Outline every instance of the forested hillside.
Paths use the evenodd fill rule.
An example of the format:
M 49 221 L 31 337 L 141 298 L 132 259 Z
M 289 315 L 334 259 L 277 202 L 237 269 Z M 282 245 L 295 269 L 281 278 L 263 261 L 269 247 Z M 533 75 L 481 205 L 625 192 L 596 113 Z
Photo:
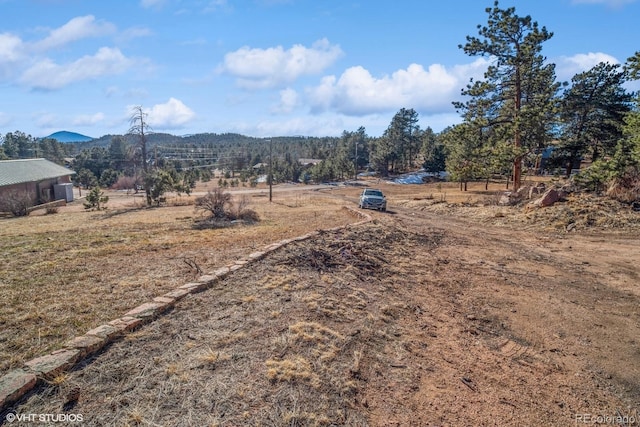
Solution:
M 460 114 L 460 122 L 437 133 L 419 125 L 419 114 L 412 108 L 401 108 L 391 119 L 388 128 L 378 137 L 368 136 L 364 127 L 344 131 L 340 137 L 315 137 L 295 136 L 258 138 L 232 133 L 209 133 L 181 136 L 150 132 L 142 106 L 136 107 L 131 129 L 123 135 L 110 135 L 78 144 L 62 144 L 47 138 L 38 140 L 19 132 L 5 134 L 0 145 L 0 159 L 44 157 L 62 164 L 65 157 L 75 156 L 71 166 L 79 173 L 76 177 L 80 185 L 120 186 L 155 188 L 163 181 L 162 188 L 188 190 L 197 179 L 210 179 L 213 169 L 221 170 L 228 185 L 251 182 L 268 171 L 272 182 L 294 181 L 307 182 L 350 178 L 365 170 L 385 176 L 422 168 L 435 172 L 444 170 L 465 189 L 467 182 L 501 176 L 517 190 L 524 175 L 551 173 L 568 177 L 584 163 L 592 166 L 576 175 L 574 182 L 585 189 L 601 193 L 624 189 L 626 200 L 640 198 L 640 116 L 637 95 L 627 89 L 627 83 L 640 78 L 640 53 L 636 52 L 625 64 L 600 63 L 588 70 L 577 74 L 568 82 L 557 81 L 554 65 L 544 55 L 544 45 L 554 34 L 528 16 L 518 16 L 514 7 L 503 9 L 497 3 L 487 10 L 487 25 L 478 25 L 478 35 L 466 37 L 466 43 L 459 46 L 468 56 L 490 58 L 492 62 L 481 80 L 471 81 L 462 91 L 464 99 L 454 104 Z

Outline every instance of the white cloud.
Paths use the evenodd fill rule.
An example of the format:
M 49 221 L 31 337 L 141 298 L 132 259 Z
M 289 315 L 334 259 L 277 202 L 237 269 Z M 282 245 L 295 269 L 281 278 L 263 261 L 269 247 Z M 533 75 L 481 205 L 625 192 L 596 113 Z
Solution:
M 601 52 L 593 53 L 591 52 L 586 54 L 577 54 L 570 57 L 563 56 L 556 60 L 556 74 L 559 80 L 564 81 L 570 81 L 573 76 L 582 72 L 587 71 L 596 65 L 601 62 L 607 62 L 613 64 L 617 64 L 621 63 L 613 56 Z
M 52 113 L 37 113 L 35 117 L 35 121 L 38 127 L 42 129 L 52 129 L 58 127 L 58 119 L 56 115 Z
M 454 67 L 450 70 L 439 64 L 430 65 L 427 70 L 420 64 L 412 64 L 406 69 L 397 70 L 393 74 L 377 78 L 371 75 L 368 70 L 360 66 L 348 68 L 339 78 L 332 76 L 324 77 L 319 86 L 307 90 L 313 111 L 333 110 L 340 113 L 351 115 L 363 115 L 396 110 L 405 106 L 426 112 L 438 112 L 451 109 L 451 101 L 459 98 L 461 89 L 466 85 L 470 77 L 480 77 L 489 63 L 483 59 L 479 59 L 470 64 Z
M 248 89 L 255 89 L 281 86 L 292 82 L 304 75 L 316 74 L 320 73 L 335 62 L 344 53 L 338 45 L 331 45 L 327 39 L 322 39 L 317 41 L 309 48 L 302 45 L 295 45 L 286 51 L 280 46 L 266 49 L 243 47 L 234 52 L 227 53 L 219 71 L 234 76 L 239 86 Z
M 98 37 L 115 33 L 117 28 L 111 23 L 104 21 L 96 21 L 95 17 L 90 15 L 78 17 L 72 19 L 61 27 L 51 30 L 48 36 L 35 44 L 35 48 L 45 50 L 65 45 L 71 42 L 91 37 Z
M 20 60 L 23 56 L 23 51 L 22 40 L 18 37 L 8 33 L 0 34 L 0 65 L 7 63 L 11 63 Z
M 183 127 L 195 118 L 195 113 L 181 101 L 172 97 L 166 102 L 167 103 L 154 105 L 148 113 L 148 124 L 156 130 L 165 129 L 178 129 Z
M 119 31 L 116 38 L 117 41 L 126 41 L 142 37 L 147 37 L 153 34 L 153 31 L 148 28 L 144 27 L 132 27 L 123 31 Z
M 106 97 L 109 98 L 113 97 L 119 94 L 120 93 L 120 89 L 116 86 L 110 86 L 106 88 L 105 88 L 103 92 Z
M 0 36 L 0 79 L 10 75 L 13 75 L 15 71 L 15 66 L 24 58 L 24 52 L 22 40 L 18 37 L 8 33 L 2 33 Z
M 273 113 L 291 113 L 299 104 L 299 98 L 298 94 L 294 89 L 290 88 L 285 89 L 280 91 L 280 101 L 278 105 L 273 107 L 272 110 Z
M 100 112 L 90 115 L 80 115 L 76 117 L 71 121 L 74 126 L 91 126 L 97 124 L 101 122 L 105 119 L 105 115 Z
M 342 117 L 332 116 L 328 117 L 318 116 L 310 117 L 296 117 L 281 121 L 276 121 L 267 119 L 256 122 L 239 122 L 225 123 L 224 126 L 229 131 L 257 137 L 268 137 L 277 135 L 290 136 L 300 135 L 337 136 L 341 134 L 347 127 Z
M 49 59 L 45 59 L 41 60 L 26 70 L 20 79 L 21 83 L 36 89 L 53 90 L 58 89 L 78 81 L 100 77 L 104 75 L 110 75 L 119 74 L 125 71 L 134 65 L 136 61 L 128 58 L 123 55 L 119 49 L 103 47 L 93 56 L 85 56 L 71 63 L 62 65 L 57 64 Z

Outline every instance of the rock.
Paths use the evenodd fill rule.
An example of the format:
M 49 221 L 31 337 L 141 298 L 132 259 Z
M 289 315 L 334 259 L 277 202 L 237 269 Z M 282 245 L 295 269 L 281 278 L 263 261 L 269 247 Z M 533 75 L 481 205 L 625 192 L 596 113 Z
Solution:
M 561 192 L 566 194 L 570 194 L 578 191 L 578 187 L 572 182 L 567 182 L 569 183 L 565 183 L 560 189 Z
M 499 205 L 504 206 L 509 205 L 510 203 L 509 193 L 507 192 L 508 193 L 504 193 L 500 198 L 498 202 Z
M 67 347 L 78 350 L 80 353 L 79 358 L 83 358 L 88 355 L 92 354 L 98 351 L 104 347 L 108 342 L 107 337 L 101 337 L 93 335 L 84 335 L 76 337 L 65 344 Z
M 142 324 L 142 320 L 141 318 L 125 316 L 121 318 L 113 320 L 107 323 L 112 326 L 123 332 L 128 332 L 134 330 Z
M 538 184 L 530 188 L 529 191 L 528 198 L 533 200 L 534 196 L 540 195 L 544 193 L 546 189 L 546 185 L 543 183 L 538 183 Z
M 552 188 L 545 192 L 543 196 L 536 200 L 533 204 L 538 207 L 546 207 L 551 206 L 559 200 L 560 200 L 558 191 Z
M 79 350 L 75 349 L 62 349 L 54 352 L 48 355 L 33 359 L 25 363 L 25 365 L 29 370 L 37 375 L 41 375 L 47 378 L 53 378 L 59 374 L 69 369 L 77 362 L 81 355 Z
M 91 335 L 103 338 L 109 341 L 112 341 L 121 334 L 121 331 L 113 325 L 102 325 L 100 326 L 88 331 L 85 335 Z
M 152 319 L 157 317 L 158 315 L 172 307 L 173 303 L 168 303 L 155 301 L 151 302 L 144 303 L 124 314 L 125 317 L 134 317 L 142 319 Z M 205 284 L 198 283 L 199 286 L 205 286 Z
M 498 202 L 499 205 L 504 206 L 509 206 L 517 204 L 521 199 L 520 195 L 517 193 L 515 193 L 508 191 L 504 193 L 503 193 Z
M 521 200 L 525 198 L 530 192 L 532 187 L 531 187 L 527 185 L 522 185 L 516 192 L 516 196 Z
M 19 369 L 17 370 L 10 371 L 0 378 L 0 411 L 4 409 L 5 406 L 17 400 L 34 387 L 37 382 L 37 378 L 35 374 Z

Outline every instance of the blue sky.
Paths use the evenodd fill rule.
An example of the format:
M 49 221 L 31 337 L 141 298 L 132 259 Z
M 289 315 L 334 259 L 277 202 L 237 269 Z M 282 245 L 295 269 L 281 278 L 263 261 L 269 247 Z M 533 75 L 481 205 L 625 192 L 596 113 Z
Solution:
M 127 133 L 132 106 L 142 105 L 153 130 L 179 135 L 206 132 L 233 132 L 259 137 L 290 135 L 333 136 L 365 126 L 368 135 L 380 136 L 400 108 L 414 108 L 419 114 L 421 127 L 438 131 L 460 120 L 451 104 L 471 77 L 481 77 L 488 60 L 466 56 L 459 47 L 468 35 L 477 35 L 476 25 L 487 23 L 485 8 L 493 5 L 493 0 L 400 0 L 109 0 L 0 0 L 0 134 L 18 130 L 38 138 L 63 129 L 93 136 Z M 543 54 L 557 65 L 557 77 L 563 81 L 603 60 L 620 64 L 640 48 L 640 0 L 501 0 L 500 7 L 516 6 L 516 14 L 530 16 L 555 34 L 544 46 Z

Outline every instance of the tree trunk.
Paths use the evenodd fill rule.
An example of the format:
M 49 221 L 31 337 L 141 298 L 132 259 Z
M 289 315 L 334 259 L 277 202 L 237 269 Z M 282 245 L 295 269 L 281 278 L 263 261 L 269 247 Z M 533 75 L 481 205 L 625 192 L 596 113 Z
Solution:
M 522 99 L 521 72 L 519 67 L 517 66 L 515 70 L 515 100 L 514 123 L 516 123 L 514 138 L 514 143 L 517 153 L 522 144 L 520 130 L 518 122 Z M 520 188 L 520 184 L 522 169 L 522 158 L 518 153 L 513 165 L 513 190 L 516 191 Z M 515 47 L 519 50 L 519 46 Z
M 573 150 L 575 151 L 572 151 L 567 162 L 566 169 L 566 178 L 570 178 L 573 169 L 573 165 L 575 161 L 578 156 L 577 150 Z
M 522 165 L 522 160 L 519 156 L 514 162 L 514 166 L 513 167 L 514 171 L 513 176 L 513 190 L 516 191 L 519 189 L 521 183 Z
M 573 166 L 573 158 L 571 157 L 568 161 L 566 165 L 566 171 L 565 176 L 566 178 L 570 178 L 572 172 Z

